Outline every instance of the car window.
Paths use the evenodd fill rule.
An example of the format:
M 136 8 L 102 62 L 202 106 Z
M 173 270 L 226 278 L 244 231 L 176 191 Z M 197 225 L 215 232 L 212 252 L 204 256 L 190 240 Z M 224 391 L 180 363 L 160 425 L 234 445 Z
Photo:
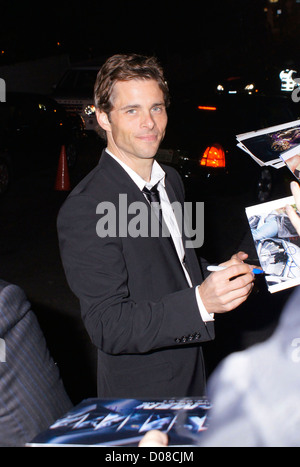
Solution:
M 95 82 L 97 74 L 97 70 L 85 70 L 78 73 L 78 77 L 76 85 L 76 90 L 78 90 L 82 92 L 85 91 L 89 91 L 93 92 Z
M 74 70 L 69 70 L 69 71 L 65 73 L 59 82 L 56 87 L 56 90 L 70 90 L 74 88 L 76 82 L 77 72 Z
M 65 92 L 84 93 L 88 93 L 92 95 L 95 81 L 97 75 L 98 69 L 85 69 L 79 70 L 76 69 L 72 70 L 68 70 L 63 77 L 56 87 L 56 91 L 60 92 L 65 91 Z

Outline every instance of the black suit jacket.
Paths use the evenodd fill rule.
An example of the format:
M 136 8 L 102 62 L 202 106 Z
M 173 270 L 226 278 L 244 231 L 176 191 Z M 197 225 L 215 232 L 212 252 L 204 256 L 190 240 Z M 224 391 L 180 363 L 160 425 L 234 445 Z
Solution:
M 205 391 L 205 373 L 200 342 L 210 340 L 215 336 L 213 323 L 204 324 L 200 316 L 194 289 L 189 287 L 170 238 L 120 236 L 100 238 L 95 231 L 100 216 L 96 212 L 99 203 L 107 202 L 116 207 L 116 219 L 119 220 L 119 194 L 127 194 L 127 205 L 136 201 L 145 203 L 150 214 L 150 207 L 140 190 L 120 165 L 104 151 L 98 165 L 71 193 L 62 207 L 58 217 L 58 230 L 61 255 L 67 279 L 71 288 L 80 300 L 82 316 L 91 339 L 98 349 L 98 397 L 147 398 L 203 396 Z M 176 201 L 184 202 L 183 186 L 179 175 L 173 168 L 163 166 L 166 173 L 166 189 L 171 202 Z M 186 252 L 186 261 L 194 286 L 203 281 L 195 252 L 189 248 Z

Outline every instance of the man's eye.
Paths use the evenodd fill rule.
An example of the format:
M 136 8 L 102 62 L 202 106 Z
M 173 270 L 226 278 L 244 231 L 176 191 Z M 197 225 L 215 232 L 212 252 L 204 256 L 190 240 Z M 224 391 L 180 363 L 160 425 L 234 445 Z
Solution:
M 163 110 L 161 106 L 156 106 L 152 108 L 152 112 L 157 113 L 163 112 L 161 111 Z
M 136 109 L 129 109 L 129 111 L 128 109 L 126 113 L 132 115 L 134 115 L 136 113 Z

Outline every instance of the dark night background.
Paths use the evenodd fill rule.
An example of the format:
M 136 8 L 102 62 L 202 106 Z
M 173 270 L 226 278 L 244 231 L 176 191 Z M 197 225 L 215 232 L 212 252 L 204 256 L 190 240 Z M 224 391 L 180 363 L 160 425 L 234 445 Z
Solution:
M 280 70 L 288 63 L 298 61 L 299 16 L 300 4 L 295 0 L 225 0 L 174 2 L 163 1 L 150 3 L 138 1 L 114 2 L 104 2 L 91 0 L 70 2 L 8 2 L 1 6 L 0 56 L 0 65 L 14 64 L 21 61 L 32 60 L 58 54 L 68 54 L 71 62 L 122 52 L 137 52 L 157 55 L 163 63 L 169 65 L 170 70 L 182 70 L 181 78 L 185 75 L 230 74 L 237 71 L 250 72 L 260 72 L 264 69 L 278 66 Z

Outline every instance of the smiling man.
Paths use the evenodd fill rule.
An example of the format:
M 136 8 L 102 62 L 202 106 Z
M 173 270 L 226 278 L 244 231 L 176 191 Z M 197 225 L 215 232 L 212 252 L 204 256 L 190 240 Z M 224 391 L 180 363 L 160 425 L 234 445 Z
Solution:
M 98 109 L 96 113 L 99 124 L 106 132 L 108 144 L 107 149 L 117 156 L 122 162 L 126 164 L 143 178 L 150 182 L 153 159 L 164 136 L 167 122 L 167 116 L 163 93 L 156 81 L 152 80 L 131 80 L 116 82 L 112 97 L 114 104 L 114 108 L 110 112 L 108 117 L 107 113 Z
M 107 148 L 103 152 L 98 165 L 71 193 L 59 213 L 58 228 L 61 255 L 69 285 L 80 300 L 82 316 L 88 332 L 98 351 L 98 396 L 112 398 L 200 397 L 205 395 L 205 378 L 201 344 L 214 338 L 214 314 L 230 311 L 246 300 L 253 286 L 252 268 L 243 262 L 248 256 L 241 252 L 226 263 L 227 269 L 212 274 L 204 281 L 195 252 L 190 248 L 186 248 L 187 240 L 186 234 L 172 208 L 172 203 L 178 203 L 184 212 L 184 193 L 182 181 L 175 169 L 157 164 L 155 156 L 166 131 L 169 98 L 168 89 L 161 67 L 155 58 L 136 55 L 115 55 L 106 62 L 98 73 L 95 85 L 95 101 L 97 118 L 100 129 L 107 141 Z M 145 213 L 149 222 L 153 212 L 168 231 L 162 230 L 155 237 L 149 229 L 148 235 L 120 235 L 124 230 L 119 217 L 113 235 L 101 235 L 96 228 L 100 213 L 105 214 L 99 207 L 110 205 L 120 208 L 120 195 L 125 196 L 129 207 L 135 207 Z M 128 224 L 133 209 L 128 209 Z

